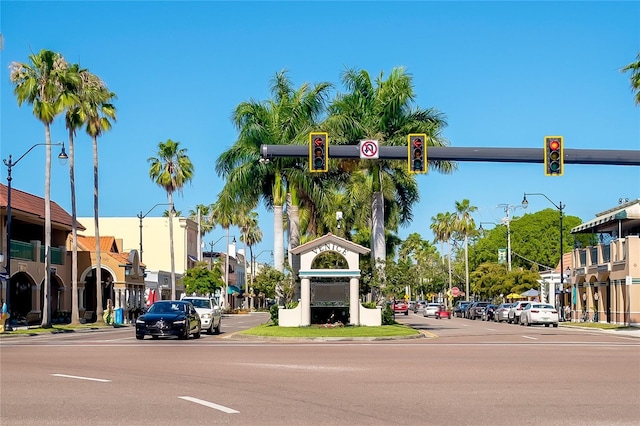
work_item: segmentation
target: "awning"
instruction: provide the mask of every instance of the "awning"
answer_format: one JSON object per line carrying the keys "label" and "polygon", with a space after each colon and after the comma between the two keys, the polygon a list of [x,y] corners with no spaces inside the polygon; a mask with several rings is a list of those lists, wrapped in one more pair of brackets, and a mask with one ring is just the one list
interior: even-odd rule
{"label": "awning", "polygon": [[233,294],[235,291],[235,293],[242,294],[242,290],[239,287],[230,285],[229,284],[227,292],[229,294]]}
{"label": "awning", "polygon": [[193,262],[197,262],[198,260],[195,256],[189,255],[188,254],[188,259],[192,261]]}
{"label": "awning", "polygon": [[640,202],[637,200],[624,204],[616,208],[605,211],[596,215],[596,218],[582,224],[572,229],[570,233],[592,232],[599,228],[601,228],[605,225],[610,224],[615,226],[615,222],[619,220],[627,220],[640,219]]}

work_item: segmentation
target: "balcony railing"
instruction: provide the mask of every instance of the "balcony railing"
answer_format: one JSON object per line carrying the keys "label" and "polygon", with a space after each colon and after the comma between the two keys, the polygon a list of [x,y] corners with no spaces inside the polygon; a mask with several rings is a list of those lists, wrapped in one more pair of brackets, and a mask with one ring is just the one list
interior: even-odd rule
{"label": "balcony railing", "polygon": [[[30,261],[37,261],[44,262],[45,250],[45,246],[40,246],[40,256],[37,260],[35,254],[36,254],[35,245],[32,243],[27,243],[15,240],[11,240],[11,258]],[[65,250],[55,247],[51,247],[51,260],[52,264],[60,265],[64,265],[64,256]]]}
{"label": "balcony railing", "polygon": [[30,243],[27,243],[19,241],[11,240],[10,248],[11,250],[11,258],[16,259],[20,259],[24,260],[35,261],[34,254],[34,245]]}
{"label": "balcony railing", "polygon": [[[50,247],[51,251],[50,250],[51,258],[51,264],[64,265],[63,256],[64,251],[62,249],[54,247]],[[44,262],[45,256],[45,246],[41,246],[40,249],[40,258],[42,262]]]}

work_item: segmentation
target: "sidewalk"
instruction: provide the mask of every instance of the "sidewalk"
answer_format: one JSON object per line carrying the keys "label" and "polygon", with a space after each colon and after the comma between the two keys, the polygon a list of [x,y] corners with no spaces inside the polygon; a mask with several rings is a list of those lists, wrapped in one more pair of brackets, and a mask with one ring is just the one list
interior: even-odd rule
{"label": "sidewalk", "polygon": [[[603,329],[591,327],[585,327],[578,325],[564,325],[564,328],[569,328],[578,329],[583,331],[587,331],[612,334],[623,337],[638,338],[640,339],[640,328],[636,327],[632,327],[621,329]],[[562,323],[560,323],[560,326],[563,326]]]}

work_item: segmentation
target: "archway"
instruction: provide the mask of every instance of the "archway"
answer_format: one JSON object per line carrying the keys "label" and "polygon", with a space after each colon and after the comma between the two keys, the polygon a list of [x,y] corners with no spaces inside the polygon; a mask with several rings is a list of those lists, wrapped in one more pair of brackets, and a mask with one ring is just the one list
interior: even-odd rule
{"label": "archway", "polygon": [[[333,324],[337,323],[348,324],[350,315],[350,284],[349,280],[341,277],[314,277],[310,282],[310,308],[311,324]],[[313,260],[311,266],[311,271],[331,269],[336,270],[346,270],[349,266],[347,260],[342,254],[332,251],[324,251],[316,255]]]}
{"label": "archway", "polygon": [[[49,295],[50,303],[50,320],[54,323],[59,322],[60,312],[64,310],[64,306],[63,293],[65,288],[61,278],[54,274],[50,274],[50,291]],[[45,302],[44,297],[45,293],[44,286],[44,281],[40,285],[41,291],[40,290],[39,310],[43,313],[45,309]]]}
{"label": "archway", "polygon": [[35,285],[35,281],[27,273],[19,272],[11,277],[11,304],[10,308],[12,321],[19,321],[25,319],[27,315],[32,309],[32,290]]}
{"label": "archway", "polygon": [[[84,304],[85,310],[94,312],[93,317],[90,321],[96,321],[95,314],[97,310],[96,270],[94,266],[92,269],[85,274],[84,279],[85,284],[84,299]],[[109,270],[101,267],[102,293],[102,310],[106,309],[107,305],[107,300],[111,298],[113,300],[114,287],[113,283],[114,281],[114,274]]]}

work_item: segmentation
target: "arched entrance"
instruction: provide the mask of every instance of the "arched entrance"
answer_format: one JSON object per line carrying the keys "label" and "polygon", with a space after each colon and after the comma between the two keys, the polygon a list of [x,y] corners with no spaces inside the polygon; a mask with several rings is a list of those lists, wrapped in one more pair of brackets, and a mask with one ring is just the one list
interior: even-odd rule
{"label": "arched entrance", "polygon": [[[312,278],[310,285],[310,304],[311,324],[332,324],[337,323],[348,324],[350,316],[350,283],[348,279],[337,277],[319,277]],[[333,251],[325,251],[318,254],[313,260],[311,266],[311,270],[320,270],[333,269],[346,270],[349,266],[345,257],[340,253]]]}
{"label": "arched entrance", "polygon": [[[89,321],[96,321],[95,314],[97,310],[96,270],[96,268],[92,268],[84,277],[85,286],[84,297],[84,304],[85,310],[93,312],[93,318]],[[108,299],[114,300],[114,275],[107,269],[101,267],[102,293],[102,311],[106,308]]]}
{"label": "arched entrance", "polygon": [[[64,310],[63,301],[63,293],[65,288],[60,278],[56,274],[51,274],[50,277],[50,316],[51,321],[55,323],[60,315],[60,312]],[[39,310],[44,313],[45,307],[45,302],[44,298],[45,294],[44,285],[44,280],[41,284],[40,298],[39,303]]]}
{"label": "arched entrance", "polygon": [[27,315],[32,309],[32,299],[33,289],[35,286],[35,282],[27,273],[19,272],[11,277],[11,317],[15,321],[25,320]]}

